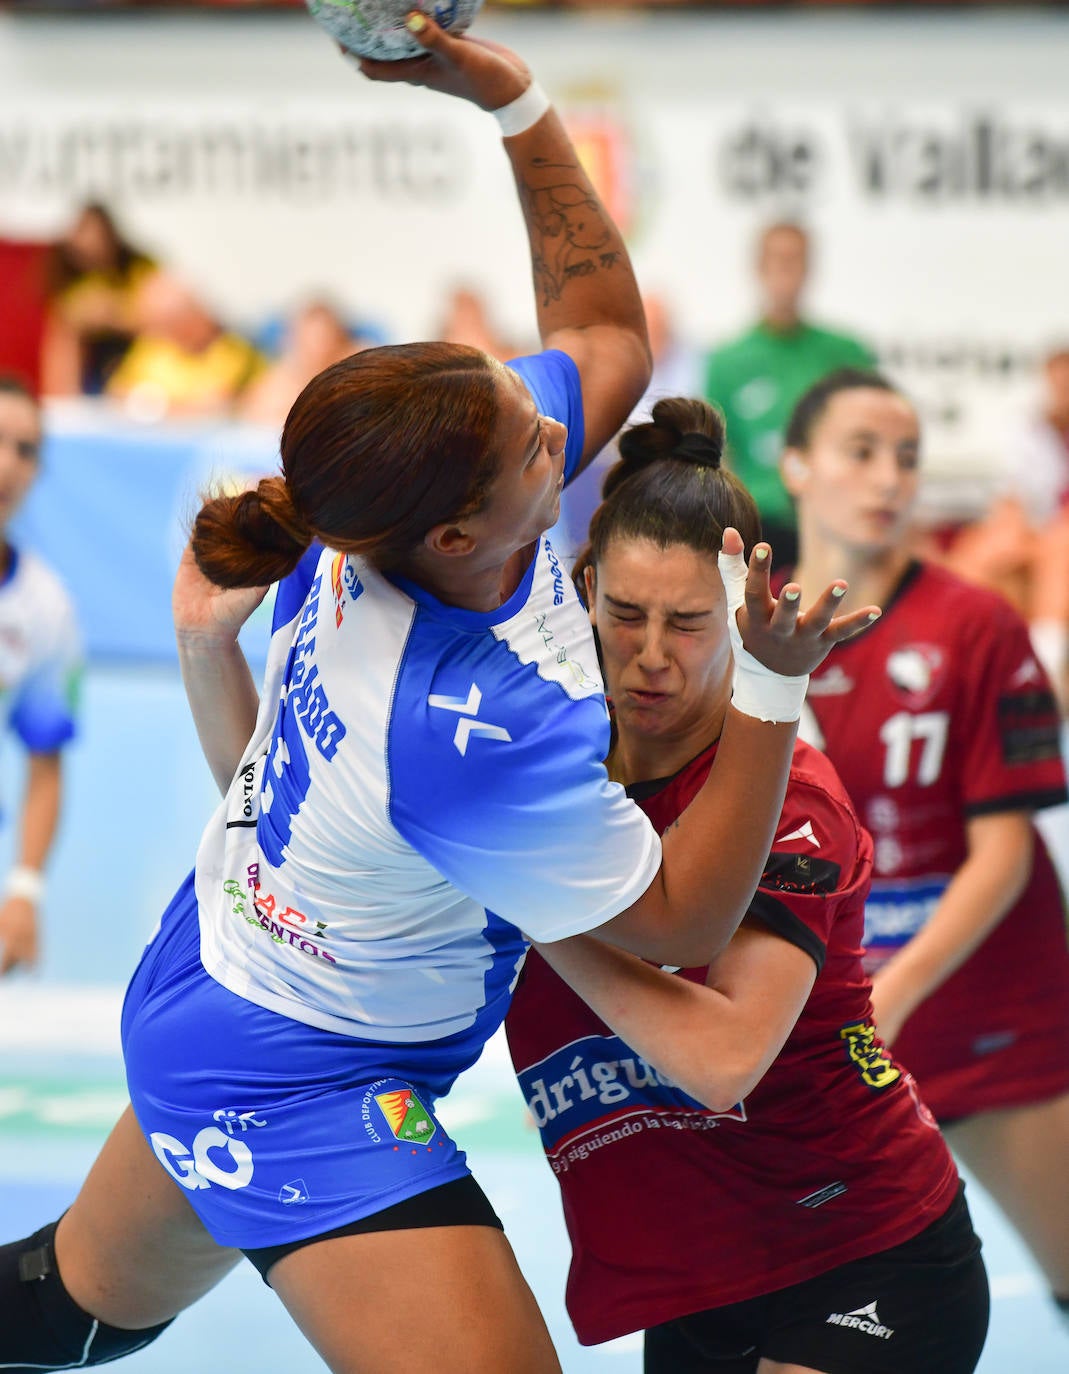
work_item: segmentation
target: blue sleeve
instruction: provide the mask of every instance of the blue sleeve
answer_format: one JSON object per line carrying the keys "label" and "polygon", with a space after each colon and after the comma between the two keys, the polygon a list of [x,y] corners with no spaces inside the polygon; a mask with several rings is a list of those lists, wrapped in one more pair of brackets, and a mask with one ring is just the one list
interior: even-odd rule
{"label": "blue sleeve", "polygon": [[10,716],[10,726],[30,753],[53,753],[72,739],[76,730],[73,702],[79,676],[73,671],[64,680],[37,678],[27,682]]}
{"label": "blue sleeve", "polygon": [[574,360],[561,350],[549,350],[538,354],[511,360],[507,366],[521,377],[531,393],[539,412],[566,425],[568,432],[565,459],[565,485],[577,474],[585,442],[585,425],[579,372]]}
{"label": "blue sleeve", "polygon": [[76,732],[76,709],[82,674],[81,637],[72,606],[65,597],[51,606],[45,639],[38,647],[31,669],[17,687],[9,718],[10,726],[27,750],[33,753],[53,753],[72,739]]}

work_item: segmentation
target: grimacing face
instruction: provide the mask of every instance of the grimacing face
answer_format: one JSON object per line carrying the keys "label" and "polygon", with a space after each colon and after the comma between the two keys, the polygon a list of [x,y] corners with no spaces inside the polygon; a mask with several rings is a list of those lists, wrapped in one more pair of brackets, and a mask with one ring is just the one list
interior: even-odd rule
{"label": "grimacing face", "polygon": [[20,507],[38,472],[41,441],[41,426],[37,404],[28,397],[16,393],[0,392],[0,529],[5,529]]}
{"label": "grimacing face", "polygon": [[623,537],[611,539],[595,570],[588,570],[587,589],[600,642],[606,684],[621,735],[630,733],[677,743],[694,737],[696,754],[710,742],[710,724],[726,706],[731,687],[732,659],[728,630],[726,596],[715,558],[678,543],[663,548],[649,540]]}
{"label": "grimacing face", "polygon": [[800,519],[818,536],[856,554],[878,555],[897,548],[908,529],[918,493],[920,435],[917,415],[910,403],[896,392],[860,386],[835,393],[815,422],[805,448],[786,451],[783,467],[785,483],[798,502]]}

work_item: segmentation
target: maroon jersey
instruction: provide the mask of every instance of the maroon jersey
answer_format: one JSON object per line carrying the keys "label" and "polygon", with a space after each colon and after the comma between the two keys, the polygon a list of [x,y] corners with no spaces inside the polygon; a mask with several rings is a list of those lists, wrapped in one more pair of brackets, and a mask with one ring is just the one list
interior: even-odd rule
{"label": "maroon jersey", "polygon": [[[749,1097],[727,1112],[713,1112],[683,1092],[615,1035],[532,950],[528,957],[505,1024],[516,1073],[560,1186],[573,1254],[567,1289],[567,1305],[581,1343],[589,1344],[792,1285],[856,1258],[881,1251],[918,1233],[950,1205],[958,1182],[953,1162],[909,1075],[888,1055],[875,1034],[860,944],[872,848],[827,760],[799,743],[775,843],[750,914],[812,956],[819,973],[805,1008],[779,1056]],[[660,832],[679,816],[704,782],[715,754],[715,745],[670,779],[631,790]],[[690,969],[677,975],[704,982],[706,969]]]}
{"label": "maroon jersey", "polygon": [[[964,582],[939,567],[914,564],[879,622],[836,650],[812,677],[806,704],[817,733],[803,720],[803,733],[826,750],[874,841],[874,880],[866,911],[865,943],[871,972],[923,928],[966,853],[966,823],[972,816],[1045,807],[1066,800],[1059,716],[1046,676],[1034,656],[1023,620],[999,596]],[[1069,963],[1062,896],[1051,860],[1037,831],[1032,875],[1024,894],[978,950],[917,1009],[895,1043],[895,1052],[916,1076],[926,1103],[946,1122],[982,1110],[1037,1101],[1069,1088]]]}

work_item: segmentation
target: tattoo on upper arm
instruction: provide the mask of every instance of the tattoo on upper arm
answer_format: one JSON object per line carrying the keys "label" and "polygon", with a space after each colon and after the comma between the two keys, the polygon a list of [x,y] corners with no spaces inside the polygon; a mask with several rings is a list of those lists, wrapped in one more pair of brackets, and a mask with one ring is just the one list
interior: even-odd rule
{"label": "tattoo on upper arm", "polygon": [[530,232],[535,283],[544,306],[560,299],[567,281],[592,275],[601,270],[612,270],[620,260],[621,250],[612,243],[616,232],[579,166],[555,164],[535,158],[529,174],[519,178],[520,195]]}

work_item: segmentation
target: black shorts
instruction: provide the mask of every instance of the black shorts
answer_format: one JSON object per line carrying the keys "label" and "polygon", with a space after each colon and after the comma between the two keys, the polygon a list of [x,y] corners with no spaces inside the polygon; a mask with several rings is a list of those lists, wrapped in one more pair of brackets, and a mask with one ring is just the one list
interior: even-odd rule
{"label": "black shorts", "polygon": [[987,1333],[990,1304],[987,1276],[961,1185],[954,1202],[944,1215],[908,1241],[774,1293],[690,1315],[646,1331],[644,1374],[754,1374],[761,1358],[802,1365],[826,1374],[971,1374],[979,1359]]}
{"label": "black shorts", "polygon": [[319,1241],[348,1235],[447,1226],[476,1225],[504,1229],[482,1189],[470,1174],[461,1178],[439,1185],[372,1214],[326,1232],[271,1247],[248,1248],[243,1251],[267,1283],[270,1268],[288,1253]]}

